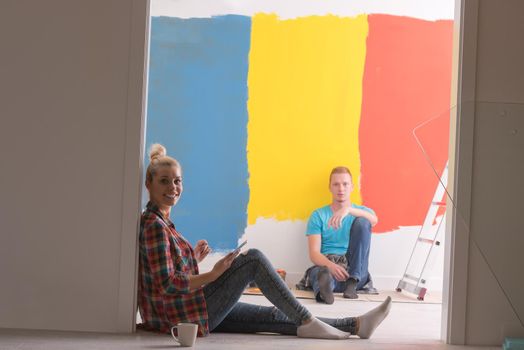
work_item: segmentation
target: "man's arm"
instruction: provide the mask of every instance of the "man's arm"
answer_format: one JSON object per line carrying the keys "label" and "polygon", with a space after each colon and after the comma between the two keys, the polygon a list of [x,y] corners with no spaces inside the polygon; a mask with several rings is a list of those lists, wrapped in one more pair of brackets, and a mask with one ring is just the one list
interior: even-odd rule
{"label": "man's arm", "polygon": [[350,207],[345,207],[341,208],[334,212],[328,223],[328,227],[332,227],[336,229],[340,228],[342,221],[346,216],[351,214],[356,217],[363,217],[369,220],[371,224],[371,226],[375,226],[378,222],[378,217],[373,213],[363,209],[356,208]]}
{"label": "man's arm", "polygon": [[347,271],[343,267],[332,262],[327,258],[320,252],[321,242],[321,234],[312,234],[308,235],[308,239],[309,255],[310,259],[315,265],[319,266],[323,266],[327,267],[336,280],[340,281],[344,281],[348,279],[349,275]]}
{"label": "man's arm", "polygon": [[351,207],[349,209],[349,214],[354,216],[357,217],[363,217],[369,220],[371,224],[371,226],[375,226],[378,222],[378,217],[373,213],[369,211],[362,209]]}

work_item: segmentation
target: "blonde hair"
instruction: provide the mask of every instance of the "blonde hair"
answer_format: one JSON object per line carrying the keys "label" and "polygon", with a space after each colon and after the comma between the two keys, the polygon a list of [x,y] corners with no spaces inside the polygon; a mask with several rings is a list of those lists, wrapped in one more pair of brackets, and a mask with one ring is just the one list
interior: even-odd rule
{"label": "blonde hair", "polygon": [[352,180],[352,175],[350,171],[347,167],[342,166],[338,166],[338,167],[333,168],[330,174],[329,181],[331,184],[331,179],[333,174],[342,174],[346,173],[349,174],[349,175]]}
{"label": "blonde hair", "polygon": [[158,169],[159,168],[165,166],[174,166],[181,169],[179,162],[175,159],[171,157],[167,156],[167,152],[165,147],[160,144],[153,144],[150,148],[149,154],[150,162],[146,170],[146,181],[151,182]]}

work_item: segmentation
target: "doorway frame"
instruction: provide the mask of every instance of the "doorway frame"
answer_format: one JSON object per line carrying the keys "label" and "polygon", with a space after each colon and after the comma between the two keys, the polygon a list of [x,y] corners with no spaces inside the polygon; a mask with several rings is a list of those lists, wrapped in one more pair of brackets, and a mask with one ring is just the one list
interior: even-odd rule
{"label": "doorway frame", "polygon": [[138,274],[138,244],[142,206],[141,202],[144,167],[144,155],[147,109],[148,74],[149,68],[150,16],[151,0],[132,0],[129,28],[129,36],[130,40],[128,68],[127,109],[125,136],[125,156],[123,164],[123,183],[122,208],[120,246],[119,279],[117,319],[116,323],[118,332],[127,333],[136,333]]}
{"label": "doorway frame", "polygon": [[455,5],[452,74],[450,125],[449,160],[449,181],[448,190],[455,204],[447,207],[447,216],[444,261],[443,298],[441,324],[441,340],[448,344],[461,345],[466,344],[466,328],[468,268],[470,239],[469,235],[471,204],[475,109],[476,84],[478,19],[479,0],[456,0]]}
{"label": "doorway frame", "polygon": [[[446,233],[444,259],[443,297],[441,323],[441,340],[448,344],[464,345],[466,340],[467,287],[469,248],[470,243],[469,232],[471,201],[471,185],[473,162],[473,140],[475,107],[473,103],[461,103],[475,100],[476,90],[476,65],[478,12],[479,4],[478,0],[455,0],[451,100],[451,107],[458,106],[450,109],[449,180],[448,190],[455,202],[455,206],[447,206]],[[130,125],[126,131],[127,138],[126,149],[141,148],[138,153],[139,159],[134,159],[136,153],[126,153],[124,180],[124,188],[136,189],[131,193],[127,192],[123,198],[124,212],[132,212],[137,204],[140,213],[142,176],[144,169],[145,140],[147,113],[147,102],[150,35],[150,0],[137,0],[133,0],[133,22],[130,26],[130,33],[141,30],[145,32],[144,62],[142,75],[130,73],[128,94],[129,100],[128,105],[130,109],[136,108],[136,103],[142,103],[142,111],[139,124]],[[129,240],[127,234],[122,235],[121,246],[122,252],[120,278],[118,324],[120,331],[136,332],[136,303],[138,260],[138,224],[134,223],[131,217],[122,215],[122,232],[133,232],[135,240]],[[136,51],[143,49],[136,45],[130,49],[135,57],[139,57]],[[142,84],[141,98],[132,92],[138,91],[136,84]],[[147,3],[145,14],[142,10],[144,1]],[[135,173],[137,162],[139,166],[139,174]],[[129,303],[133,311],[129,312]],[[462,218],[467,226],[463,226]]]}

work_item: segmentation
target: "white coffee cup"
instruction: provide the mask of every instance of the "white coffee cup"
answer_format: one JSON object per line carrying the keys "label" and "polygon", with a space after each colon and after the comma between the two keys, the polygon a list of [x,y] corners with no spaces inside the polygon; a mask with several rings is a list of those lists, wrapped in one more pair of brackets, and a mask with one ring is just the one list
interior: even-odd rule
{"label": "white coffee cup", "polygon": [[[189,323],[179,323],[179,324],[171,328],[171,333],[173,337],[181,346],[190,347],[194,345],[196,338],[197,334],[198,326],[197,324]],[[174,335],[174,329],[177,329],[178,337]]]}

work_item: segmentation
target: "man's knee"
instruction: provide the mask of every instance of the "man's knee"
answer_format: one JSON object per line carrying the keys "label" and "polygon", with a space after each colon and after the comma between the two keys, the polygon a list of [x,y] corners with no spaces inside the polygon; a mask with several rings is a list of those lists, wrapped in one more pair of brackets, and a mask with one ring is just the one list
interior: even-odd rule
{"label": "man's knee", "polygon": [[357,217],[354,221],[351,228],[350,233],[350,247],[349,245],[348,250],[355,244],[368,244],[371,240],[371,224],[369,220],[365,218],[361,217]]}
{"label": "man's knee", "polygon": [[371,232],[371,225],[370,221],[366,218],[362,217],[356,217],[352,225],[351,230],[357,230],[363,232]]}

